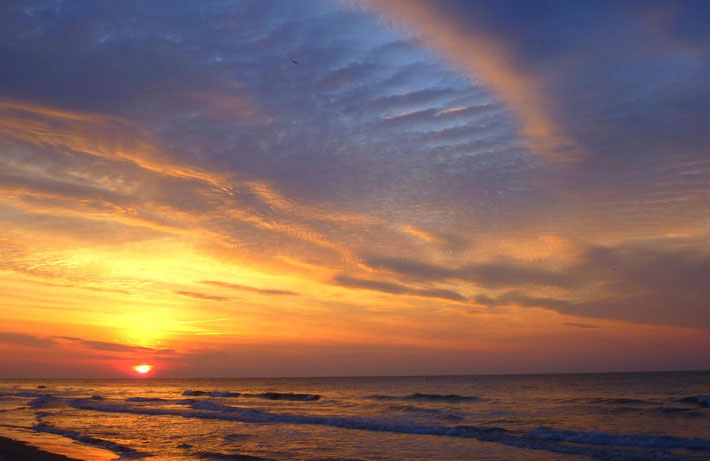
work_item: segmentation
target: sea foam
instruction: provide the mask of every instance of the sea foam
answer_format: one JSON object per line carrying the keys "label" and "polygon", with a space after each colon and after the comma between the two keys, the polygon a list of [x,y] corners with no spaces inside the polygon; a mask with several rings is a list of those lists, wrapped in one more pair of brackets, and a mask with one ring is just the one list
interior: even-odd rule
{"label": "sea foam", "polygon": [[[604,459],[654,459],[655,455],[651,456],[646,453],[641,457],[626,451],[626,447],[639,447],[660,449],[683,448],[691,450],[710,451],[710,440],[650,435],[633,435],[565,430],[559,430],[543,427],[524,433],[511,431],[499,427],[467,425],[452,426],[438,425],[427,425],[384,418],[370,418],[289,414],[272,413],[218,404],[207,401],[199,401],[192,404],[190,410],[165,408],[152,408],[90,401],[86,399],[77,399],[69,402],[74,408],[116,413],[126,413],[156,415],[173,415],[188,418],[211,419],[245,422],[264,422],[321,425],[348,429],[469,438],[523,448],[592,456]],[[661,459],[675,459],[666,453]],[[572,446],[569,442],[580,444]]]}

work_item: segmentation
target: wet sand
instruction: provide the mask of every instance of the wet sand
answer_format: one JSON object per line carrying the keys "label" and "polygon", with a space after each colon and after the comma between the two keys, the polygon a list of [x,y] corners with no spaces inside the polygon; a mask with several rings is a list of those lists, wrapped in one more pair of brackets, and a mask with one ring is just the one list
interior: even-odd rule
{"label": "wet sand", "polygon": [[22,461],[26,460],[39,461],[79,461],[74,458],[70,458],[65,456],[47,452],[34,447],[22,442],[0,436],[0,461]]}

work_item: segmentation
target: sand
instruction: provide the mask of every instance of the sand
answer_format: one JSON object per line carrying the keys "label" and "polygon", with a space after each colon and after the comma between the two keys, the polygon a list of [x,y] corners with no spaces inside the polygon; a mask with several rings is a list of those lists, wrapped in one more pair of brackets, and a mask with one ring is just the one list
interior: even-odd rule
{"label": "sand", "polygon": [[65,456],[47,452],[34,447],[22,442],[0,436],[0,461],[24,461],[28,460],[37,461],[79,461],[74,458],[70,458]]}

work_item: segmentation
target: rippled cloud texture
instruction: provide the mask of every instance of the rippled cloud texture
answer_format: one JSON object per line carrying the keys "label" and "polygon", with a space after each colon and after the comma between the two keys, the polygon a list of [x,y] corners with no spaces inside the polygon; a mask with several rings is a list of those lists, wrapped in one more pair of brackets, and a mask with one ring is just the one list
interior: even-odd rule
{"label": "rippled cloud texture", "polygon": [[159,376],[229,376],[494,373],[708,368],[710,343],[710,138],[707,127],[710,114],[710,9],[706,2],[446,1],[121,1],[98,2],[6,1],[0,5],[0,368],[1,376],[122,376],[138,363],[151,362]]}

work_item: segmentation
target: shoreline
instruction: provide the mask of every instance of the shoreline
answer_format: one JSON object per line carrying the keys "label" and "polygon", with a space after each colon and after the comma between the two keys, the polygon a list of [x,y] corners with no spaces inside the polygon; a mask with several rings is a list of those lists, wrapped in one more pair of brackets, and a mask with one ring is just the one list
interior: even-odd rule
{"label": "shoreline", "polygon": [[82,461],[76,458],[73,458],[39,449],[25,442],[2,436],[0,436],[0,461],[17,461],[22,460],[45,461]]}

